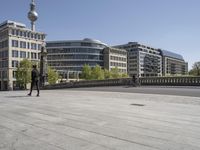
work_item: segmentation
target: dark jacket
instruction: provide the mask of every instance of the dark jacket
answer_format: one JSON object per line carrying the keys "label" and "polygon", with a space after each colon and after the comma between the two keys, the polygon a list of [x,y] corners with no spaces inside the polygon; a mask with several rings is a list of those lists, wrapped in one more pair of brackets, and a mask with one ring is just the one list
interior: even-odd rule
{"label": "dark jacket", "polygon": [[38,81],[39,79],[39,71],[37,69],[33,69],[31,73],[32,82],[33,81]]}

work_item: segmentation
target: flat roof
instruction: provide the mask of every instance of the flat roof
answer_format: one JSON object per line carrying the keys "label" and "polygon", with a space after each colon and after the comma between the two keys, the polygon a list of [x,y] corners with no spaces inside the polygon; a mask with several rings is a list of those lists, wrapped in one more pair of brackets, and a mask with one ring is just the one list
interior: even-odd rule
{"label": "flat roof", "polygon": [[184,60],[183,56],[179,54],[169,51],[165,50],[161,50],[162,55],[165,56],[178,59],[183,60]]}
{"label": "flat roof", "polygon": [[49,41],[45,42],[48,44],[49,43],[65,43],[66,42],[67,43],[68,42],[72,43],[75,42],[73,43],[77,42],[81,42],[94,43],[101,44],[106,46],[108,45],[98,40],[91,39],[87,38],[86,38],[82,40],[63,40],[53,41]]}

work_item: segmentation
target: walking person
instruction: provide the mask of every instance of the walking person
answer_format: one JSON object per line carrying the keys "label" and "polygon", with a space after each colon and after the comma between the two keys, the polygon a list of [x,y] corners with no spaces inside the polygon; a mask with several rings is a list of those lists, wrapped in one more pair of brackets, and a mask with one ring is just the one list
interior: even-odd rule
{"label": "walking person", "polygon": [[132,86],[136,86],[136,75],[133,75],[132,78]]}
{"label": "walking person", "polygon": [[31,67],[33,68],[31,74],[31,84],[30,93],[27,95],[31,96],[34,85],[36,85],[37,91],[37,96],[39,97],[40,92],[39,85],[39,70],[38,72],[37,67],[38,66],[34,65]]}

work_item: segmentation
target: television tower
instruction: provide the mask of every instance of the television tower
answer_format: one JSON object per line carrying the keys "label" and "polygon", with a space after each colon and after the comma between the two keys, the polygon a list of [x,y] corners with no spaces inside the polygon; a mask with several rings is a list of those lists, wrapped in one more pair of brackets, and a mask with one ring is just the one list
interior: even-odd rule
{"label": "television tower", "polygon": [[31,30],[34,31],[35,31],[35,22],[38,18],[38,14],[35,9],[35,5],[36,7],[35,2],[36,1],[32,0],[31,4],[30,5],[30,11],[28,13],[28,18],[31,22]]}

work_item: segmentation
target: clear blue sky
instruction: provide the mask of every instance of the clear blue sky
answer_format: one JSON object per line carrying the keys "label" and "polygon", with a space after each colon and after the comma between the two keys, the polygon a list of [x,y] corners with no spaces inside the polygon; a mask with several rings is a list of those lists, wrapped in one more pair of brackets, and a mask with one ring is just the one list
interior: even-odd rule
{"label": "clear blue sky", "polygon": [[[47,40],[61,40],[82,39],[87,37],[97,39],[109,45],[125,44],[130,41],[136,41],[158,48],[169,50],[181,54],[189,64],[189,69],[195,61],[200,61],[200,0],[36,0],[37,8],[37,12],[39,13],[39,17],[36,28],[40,31],[47,33]],[[27,13],[29,9],[29,4],[31,0],[1,0],[0,7],[0,22],[8,19],[24,23],[30,27],[30,24],[27,18]]]}

